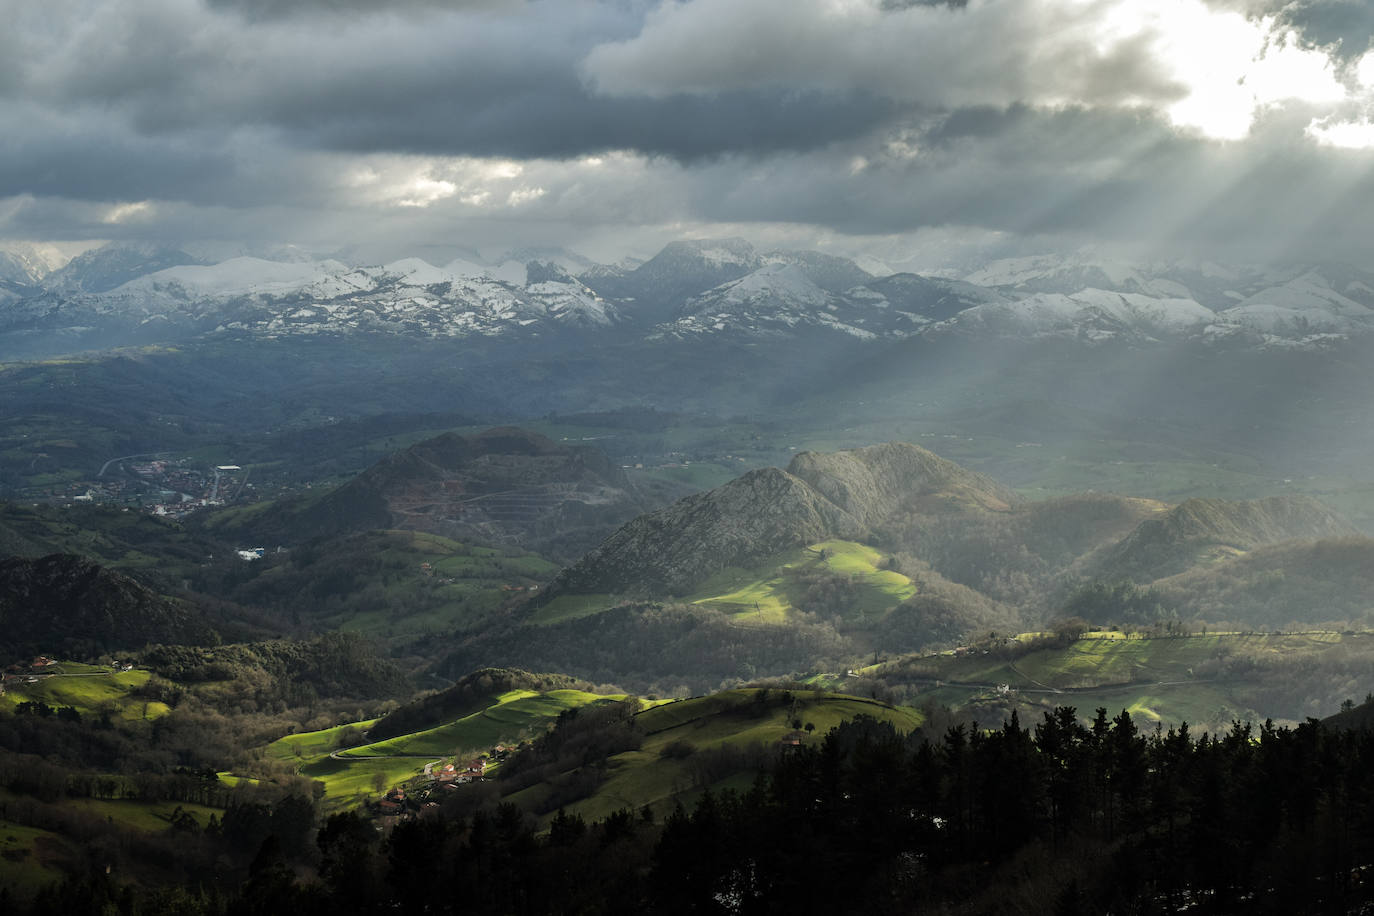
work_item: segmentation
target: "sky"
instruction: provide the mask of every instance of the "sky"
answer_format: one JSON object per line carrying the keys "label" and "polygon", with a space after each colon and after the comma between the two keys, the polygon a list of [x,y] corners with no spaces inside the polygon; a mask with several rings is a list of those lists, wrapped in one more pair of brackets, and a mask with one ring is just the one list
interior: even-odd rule
{"label": "sky", "polygon": [[562,245],[600,260],[649,255],[672,238],[742,235],[763,247],[805,247],[923,264],[1093,245],[1143,257],[1188,255],[1247,261],[1323,257],[1362,262],[1374,228],[1374,3],[1348,0],[389,0],[0,0],[0,239],[64,243],[69,250],[105,240],[156,240],[259,252],[290,244],[363,262]]}

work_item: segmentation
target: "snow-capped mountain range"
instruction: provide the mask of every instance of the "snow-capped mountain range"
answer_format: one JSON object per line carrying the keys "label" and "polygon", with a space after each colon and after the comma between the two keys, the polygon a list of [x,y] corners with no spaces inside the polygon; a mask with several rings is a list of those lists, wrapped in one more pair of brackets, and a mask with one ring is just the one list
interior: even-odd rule
{"label": "snow-capped mountain range", "polygon": [[760,252],[743,239],[675,241],[646,262],[599,265],[568,251],[541,249],[518,250],[489,263],[460,258],[440,266],[412,257],[379,266],[357,266],[338,259],[235,257],[215,263],[171,246],[109,245],[58,266],[38,253],[0,246],[0,344],[61,332],[85,346],[230,333],[280,337],[368,332],[441,338],[587,333],[615,339],[702,340],[724,337],[781,341],[799,335],[836,335],[859,342],[925,337],[1068,338],[1084,341],[1189,339],[1252,346],[1313,347],[1330,340],[1374,332],[1374,275],[1346,266],[1233,267],[1212,263],[1129,264],[1082,253],[992,261],[958,279],[902,273],[876,277],[853,261],[819,252]]}

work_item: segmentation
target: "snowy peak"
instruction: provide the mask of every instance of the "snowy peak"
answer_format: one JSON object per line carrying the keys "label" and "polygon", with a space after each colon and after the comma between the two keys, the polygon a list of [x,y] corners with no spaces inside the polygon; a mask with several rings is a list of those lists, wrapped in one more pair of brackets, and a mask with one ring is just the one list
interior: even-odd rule
{"label": "snowy peak", "polygon": [[1073,294],[1039,293],[1016,301],[989,303],[965,310],[938,326],[935,332],[1006,337],[1066,337],[1097,341],[1111,339],[1145,340],[1179,336],[1206,326],[1214,317],[1212,312],[1191,299],[1160,299],[1143,295],[1096,289],[1085,289]]}
{"label": "snowy peak", "polygon": [[179,266],[157,271],[130,281],[113,290],[111,295],[129,298],[141,295],[186,299],[264,295],[281,295],[296,291],[346,271],[346,266],[336,261],[282,263],[250,257],[239,257],[210,266]]}
{"label": "snowy peak", "polygon": [[51,273],[60,268],[68,261],[55,246],[37,245],[27,242],[0,242],[0,280],[23,286],[34,286]]}
{"label": "snowy peak", "polygon": [[776,251],[763,255],[762,260],[765,265],[795,265],[816,285],[832,293],[839,293],[872,280],[874,276],[849,259],[816,251],[802,250],[798,251]]}
{"label": "snowy peak", "polygon": [[687,303],[685,311],[695,311],[702,301],[714,306],[736,307],[756,305],[823,307],[829,299],[829,294],[810,279],[802,268],[795,264],[783,263],[763,267],[737,280],[726,283]]}
{"label": "snowy peak", "polygon": [[597,266],[593,261],[573,251],[563,248],[539,247],[523,247],[506,252],[498,259],[498,263],[506,263],[513,262],[527,265],[533,261],[555,265],[570,276],[579,276],[582,272]]}
{"label": "snowy peak", "polygon": [[771,264],[689,299],[674,320],[660,327],[655,336],[692,337],[725,333],[773,337],[820,331],[838,332],[863,340],[907,336],[916,326],[909,317],[889,308],[881,297],[837,296],[823,289],[810,278],[803,266],[795,263]]}
{"label": "snowy peak", "polygon": [[1072,294],[1085,289],[1096,289],[1145,294],[1159,297],[1190,298],[1191,294],[1187,287],[1169,279],[1144,273],[1138,267],[1116,260],[1096,257],[1090,253],[1079,253],[1068,257],[1046,255],[996,260],[963,277],[967,282],[1013,294],[1055,293]]}
{"label": "snowy peak", "polygon": [[711,240],[681,240],[667,244],[646,266],[661,258],[674,262],[696,261],[705,266],[717,268],[732,266],[750,268],[760,264],[759,255],[749,242],[740,237]]}
{"label": "snowy peak", "polygon": [[205,263],[198,258],[175,247],[146,243],[121,243],[112,243],[80,254],[44,278],[44,285],[48,288],[68,295],[84,293],[103,293],[145,276],[171,268]]}
{"label": "snowy peak", "polygon": [[873,280],[859,288],[848,290],[847,295],[851,297],[863,296],[876,301],[880,300],[896,310],[910,314],[915,319],[934,322],[943,321],[977,305],[1007,302],[1006,298],[996,291],[967,282],[919,275],[910,273],[896,273]]}
{"label": "snowy peak", "polygon": [[1310,343],[1326,338],[1374,331],[1374,310],[1364,302],[1374,302],[1374,290],[1360,279],[1347,277],[1342,285],[1350,296],[1337,291],[1322,270],[1309,269],[1278,284],[1264,288],[1247,296],[1234,306],[1220,311],[1210,332],[1218,336],[1251,336],[1269,343]]}

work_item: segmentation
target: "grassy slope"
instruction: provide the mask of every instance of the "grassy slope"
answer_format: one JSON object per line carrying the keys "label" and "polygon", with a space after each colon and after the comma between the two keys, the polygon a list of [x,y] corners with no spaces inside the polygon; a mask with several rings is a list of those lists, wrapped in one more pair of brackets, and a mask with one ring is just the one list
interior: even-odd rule
{"label": "grassy slope", "polygon": [[341,737],[346,739],[345,732],[362,734],[378,720],[376,718],[363,721],[333,727],[317,731],[300,733],[288,735],[269,744],[265,749],[268,756],[286,760],[293,759],[316,758],[322,755],[327,755],[339,746]]}
{"label": "grassy slope", "polygon": [[[635,810],[647,804],[661,813],[679,799],[688,805],[704,788],[742,787],[752,780],[754,772],[737,773],[703,786],[696,772],[695,754],[681,759],[662,756],[669,743],[682,741],[701,752],[723,747],[775,746],[792,728],[786,707],[774,706],[755,719],[746,712],[755,690],[729,690],[709,696],[665,704],[640,712],[637,723],[646,736],[642,748],[612,756],[608,762],[608,778],[591,797],[568,806],[567,810],[589,819],[601,818],[625,807]],[[864,698],[832,694],[815,695],[805,691],[796,693],[799,719],[816,727],[803,741],[817,744],[832,727],[861,714],[892,723],[899,731],[908,732],[921,725],[920,713],[908,708],[894,707]],[[536,804],[545,787],[536,785],[510,797],[516,802]]]}
{"label": "grassy slope", "polygon": [[202,828],[206,826],[210,816],[222,816],[222,809],[190,803],[181,803],[170,801],[145,802],[133,800],[116,800],[80,798],[68,800],[65,805],[121,823],[133,828],[147,832],[156,832],[169,829],[172,814],[178,808],[193,815]]}
{"label": "grassy slope", "polygon": [[514,690],[494,698],[496,702],[480,711],[443,725],[349,750],[341,755],[346,757],[428,755],[454,754],[459,750],[481,750],[503,742],[514,743],[523,737],[527,737],[566,710],[595,703],[625,699],[624,695],[604,696],[576,690],[558,690],[541,693],[525,690]]}
{"label": "grassy slope", "polygon": [[116,673],[107,668],[64,662],[58,668],[64,673],[40,678],[36,683],[10,682],[0,701],[15,705],[27,701],[43,702],[55,708],[71,706],[84,716],[97,714],[102,706],[109,704],[122,719],[156,719],[171,711],[165,704],[130,696],[130,691],[145,684],[151,675],[143,669]]}
{"label": "grassy slope", "polygon": [[30,898],[46,886],[60,881],[64,874],[50,863],[63,847],[63,840],[53,833],[0,820],[0,888],[8,888],[24,899]]}
{"label": "grassy slope", "polygon": [[917,684],[917,698],[951,706],[978,705],[997,696],[996,691],[983,686],[960,686],[950,681],[981,685],[1005,684],[1015,690],[1018,703],[1034,706],[1072,705],[1085,717],[1100,705],[1113,712],[1125,709],[1149,722],[1176,724],[1183,721],[1213,729],[1227,726],[1233,718],[1261,721],[1268,715],[1254,708],[1247,689],[1255,684],[1244,678],[1215,679],[1195,675],[1194,670],[1219,657],[1241,655],[1273,659],[1309,656],[1319,665],[1321,654],[1334,650],[1368,651],[1374,633],[1315,632],[1295,634],[1207,634],[1175,638],[1127,638],[1121,633],[1094,634],[1061,648],[1038,649],[1012,661],[976,654],[962,657],[946,654],[865,670],[897,682],[904,674],[939,680],[940,684]]}
{"label": "grassy slope", "polygon": [[823,572],[854,579],[860,586],[859,597],[852,612],[867,616],[880,615],[914,594],[916,590],[910,579],[899,573],[879,568],[885,557],[879,550],[852,541],[828,540],[788,554],[750,570],[726,570],[702,585],[692,599],[695,603],[717,608],[744,618],[782,624],[800,600],[797,587],[782,571]]}
{"label": "grassy slope", "polygon": [[[916,590],[910,579],[899,573],[879,568],[885,556],[880,551],[854,541],[829,540],[808,547],[786,552],[761,563],[745,568],[732,567],[721,571],[702,583],[686,601],[720,610],[744,622],[784,624],[801,599],[799,586],[784,572],[820,572],[853,579],[859,584],[859,597],[851,612],[869,619],[883,614],[914,594]],[[540,626],[592,615],[613,607],[617,602],[611,595],[561,595],[540,608],[529,622]]]}
{"label": "grassy slope", "polygon": [[324,782],[326,793],[324,804],[327,811],[353,807],[377,794],[374,782],[379,772],[389,787],[420,775],[425,764],[462,750],[483,751],[498,743],[514,743],[546,727],[564,710],[593,703],[620,699],[624,696],[605,696],[574,690],[557,690],[541,693],[517,689],[491,698],[491,704],[476,713],[420,731],[341,752],[339,759],[329,756],[336,748],[341,730],[348,728],[366,729],[375,720],[287,736],[268,745],[264,750],[271,758],[300,760],[299,774]]}

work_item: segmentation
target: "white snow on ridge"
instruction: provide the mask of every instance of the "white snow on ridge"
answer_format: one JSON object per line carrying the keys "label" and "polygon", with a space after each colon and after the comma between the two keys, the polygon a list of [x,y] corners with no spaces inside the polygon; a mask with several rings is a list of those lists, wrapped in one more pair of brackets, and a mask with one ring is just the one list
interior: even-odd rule
{"label": "white snow on ridge", "polygon": [[772,298],[811,307],[824,306],[829,300],[829,294],[810,280],[800,268],[792,264],[765,266],[737,280],[726,283],[702,295],[700,300],[723,304],[747,304]]}
{"label": "white snow on ridge", "polygon": [[383,270],[388,274],[400,277],[416,286],[429,286],[446,282],[452,282],[456,276],[448,270],[439,268],[419,258],[407,258],[385,265]]}
{"label": "white snow on ridge", "polygon": [[193,297],[225,297],[260,294],[279,295],[297,290],[349,269],[341,263],[333,260],[285,263],[241,256],[211,266],[179,266],[158,271],[132,280],[106,294],[113,297],[158,293],[178,293]]}
{"label": "white snow on ridge", "polygon": [[1120,293],[1096,289],[1086,289],[1072,295],[1049,293],[1038,294],[1010,303],[990,303],[971,308],[940,324],[943,328],[966,331],[981,330],[1037,336],[1073,334],[1091,332],[1089,336],[1102,337],[1125,331],[1147,334],[1178,334],[1204,326],[1214,319],[1214,313],[1191,299],[1159,299],[1138,294]]}

